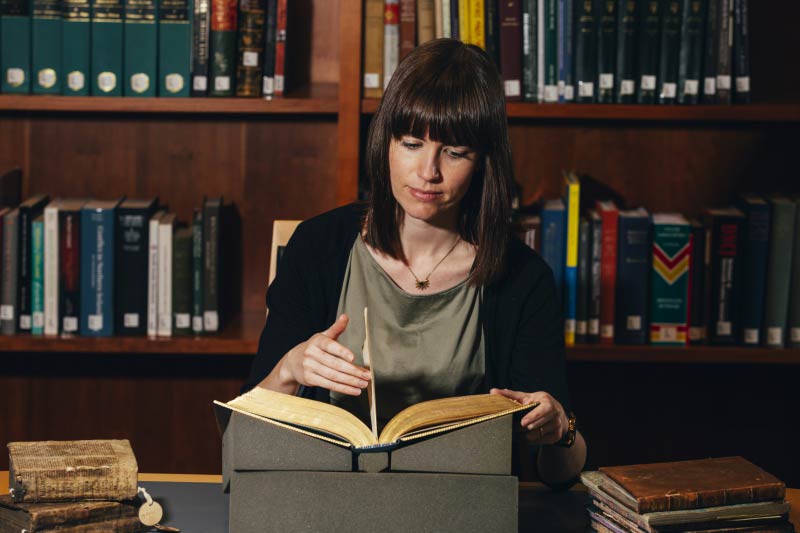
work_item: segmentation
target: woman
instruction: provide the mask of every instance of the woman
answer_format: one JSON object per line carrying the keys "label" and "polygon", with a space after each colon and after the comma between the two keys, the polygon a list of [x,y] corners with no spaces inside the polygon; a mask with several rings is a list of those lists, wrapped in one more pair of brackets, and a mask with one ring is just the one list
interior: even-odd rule
{"label": "woman", "polygon": [[519,429],[538,450],[536,464],[539,476],[546,484],[561,485],[573,480],[584,465],[586,450],[582,436],[569,428],[562,320],[552,273],[541,257],[511,236],[509,225],[512,171],[502,82],[494,65],[482,49],[449,39],[441,39],[420,45],[399,65],[391,80],[368,133],[366,163],[372,191],[368,207],[344,206],[299,225],[283,255],[281,269],[266,295],[269,313],[246,389],[256,386],[333,402],[368,420],[364,390],[370,377],[360,357],[365,331],[362,309],[368,307],[379,416],[386,421],[406,406],[437,397],[489,392],[527,403],[537,400],[541,405],[523,416]]}

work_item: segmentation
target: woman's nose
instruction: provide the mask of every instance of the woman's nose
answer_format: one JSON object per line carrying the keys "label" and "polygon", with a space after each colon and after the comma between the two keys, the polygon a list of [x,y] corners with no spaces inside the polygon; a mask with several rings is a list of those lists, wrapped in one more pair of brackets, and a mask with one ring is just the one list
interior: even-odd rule
{"label": "woman's nose", "polygon": [[439,167],[439,155],[437,151],[429,150],[424,154],[420,161],[418,173],[421,178],[426,181],[435,181],[441,178],[441,175]]}

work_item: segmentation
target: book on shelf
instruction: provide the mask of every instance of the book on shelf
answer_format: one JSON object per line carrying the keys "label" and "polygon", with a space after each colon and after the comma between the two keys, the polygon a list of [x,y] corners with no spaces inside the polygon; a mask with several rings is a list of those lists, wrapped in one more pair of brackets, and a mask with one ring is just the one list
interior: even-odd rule
{"label": "book on shelf", "polygon": [[638,14],[637,63],[637,104],[656,104],[659,60],[660,28],[661,18],[661,1],[638,0],[640,8]]}
{"label": "book on shelf", "polygon": [[591,262],[591,234],[590,223],[587,219],[582,217],[579,226],[578,263],[577,288],[577,297],[575,331],[575,343],[580,344],[584,344],[588,342],[589,336],[589,324],[590,286],[591,280],[590,276]]}
{"label": "book on shelf", "polygon": [[192,249],[193,227],[181,227],[175,231],[173,239],[173,247],[172,258],[173,262],[172,273],[172,312],[173,334],[178,335],[188,335],[192,333]]}
{"label": "book on shelf", "polygon": [[66,200],[58,206],[58,257],[59,283],[58,287],[59,295],[58,317],[60,321],[61,331],[66,334],[76,334],[80,331],[81,303],[81,216],[82,209],[88,200]]}
{"label": "book on shelf", "polygon": [[416,46],[416,0],[400,0],[399,7],[399,60],[404,59]]}
{"label": "book on shelf", "polygon": [[587,342],[592,343],[600,343],[600,327],[602,308],[602,263],[603,241],[603,219],[596,209],[591,209],[589,213],[590,235],[590,252],[588,310],[588,331]]}
{"label": "book on shelf", "polygon": [[204,280],[204,257],[203,250],[204,246],[203,233],[203,212],[202,208],[195,208],[193,213],[192,226],[192,284],[191,288],[192,294],[192,331],[196,334],[201,334],[203,331],[203,302]]}
{"label": "book on shelf", "polygon": [[3,232],[2,251],[2,276],[0,276],[0,332],[4,335],[12,335],[16,333],[18,326],[17,316],[18,312],[18,266],[19,248],[18,244],[19,234],[19,208],[3,209],[3,223],[2,228]]}
{"label": "book on shelf", "polygon": [[564,326],[565,332],[565,345],[570,346],[575,344],[577,310],[578,300],[578,261],[579,253],[580,209],[581,191],[580,180],[576,174],[571,172],[564,175],[564,201],[566,208],[566,238],[564,284],[565,290],[563,297],[565,320]]}
{"label": "book on shelf", "polygon": [[[519,8],[519,23],[520,29],[522,24],[521,17],[521,3],[517,0],[484,0],[484,19],[485,51],[496,65],[501,65],[501,51],[503,46],[501,40],[500,29],[503,5],[507,7]],[[449,5],[449,0],[435,0],[442,4],[442,16],[444,19],[445,9],[444,3]],[[521,53],[521,48],[522,44],[520,35],[519,44],[515,47],[516,53]],[[442,20],[442,33],[450,21],[448,20]],[[449,9],[446,16],[450,16]]]}
{"label": "book on shelf", "polygon": [[[383,50],[384,54],[383,65],[383,86],[385,90],[399,62],[399,5],[398,0],[385,0],[384,5],[384,24],[383,29],[384,43]],[[436,0],[436,4],[441,10],[441,0]]]}
{"label": "book on shelf", "polygon": [[744,194],[739,197],[738,204],[746,219],[743,241],[742,270],[742,286],[741,341],[742,345],[759,346],[762,340],[761,333],[761,327],[763,322],[770,243],[770,204],[764,197],[754,194]]}
{"label": "book on shelf", "polygon": [[61,54],[60,50],[62,25],[61,0],[31,0],[32,4],[31,39],[31,56],[32,94],[60,94],[63,74],[61,67]]}
{"label": "book on shelf", "polygon": [[604,344],[613,344],[615,337],[616,295],[617,265],[619,225],[619,210],[613,201],[600,201],[595,205],[601,218],[602,230],[602,244],[600,274],[600,281],[601,285],[600,294],[601,309],[600,314],[600,341]]}
{"label": "book on shelf", "polygon": [[61,198],[57,198],[49,203],[44,210],[44,233],[43,237],[44,257],[43,271],[44,295],[43,309],[44,317],[43,334],[51,336],[59,333],[59,250],[58,213],[59,207],[65,200]]}
{"label": "book on shelf", "polygon": [[671,104],[677,101],[678,91],[680,48],[681,42],[682,4],[681,0],[666,0],[663,4],[661,10],[660,30],[659,61],[658,87],[657,92],[659,104]]}
{"label": "book on shelf", "polygon": [[745,216],[737,208],[707,209],[704,214],[704,225],[706,229],[706,269],[705,289],[708,341],[712,344],[735,344],[739,338],[740,316],[741,266],[742,230]]}
{"label": "book on shelf", "polygon": [[723,104],[728,104],[732,103],[732,71],[733,35],[732,31],[733,19],[733,0],[719,0],[717,15],[718,21],[716,67],[716,103]]}
{"label": "book on shelf", "polygon": [[704,38],[708,0],[683,0],[678,75],[678,104],[697,104],[702,91],[701,82]]}
{"label": "book on shelf", "polygon": [[0,65],[2,77],[0,81],[0,93],[29,93],[31,86],[31,16],[32,0],[4,0],[0,5]]}
{"label": "book on shelf", "polygon": [[158,9],[158,75],[157,94],[161,97],[190,97],[191,89],[192,55],[194,18],[193,13],[193,0],[159,0]]}
{"label": "book on shelf", "polygon": [[552,270],[556,287],[556,292],[563,306],[565,292],[564,285],[566,233],[567,229],[566,208],[563,199],[548,200],[544,203],[542,211],[542,223],[541,256]]}
{"label": "book on shelf", "polygon": [[18,254],[17,287],[18,295],[17,300],[18,330],[25,332],[30,332],[32,326],[31,299],[32,270],[31,266],[32,260],[31,237],[32,223],[43,211],[49,199],[47,195],[40,194],[30,197],[20,204],[18,210],[19,215],[18,228],[19,233],[18,240]]}
{"label": "book on shelf", "polygon": [[618,0],[617,5],[617,32],[616,55],[615,88],[616,103],[623,104],[635,103],[636,87],[636,43],[638,15],[638,6],[636,1]]}
{"label": "book on shelf", "polygon": [[574,37],[573,32],[574,2],[570,0],[558,0],[557,45],[558,87],[558,99],[559,103],[571,102],[575,101],[574,82]]}
{"label": "book on shelf", "polygon": [[537,102],[544,102],[544,98],[546,79],[546,66],[545,47],[546,37],[545,0],[536,0],[536,8],[537,12],[536,21],[537,25],[536,64],[536,72],[535,70],[537,92],[536,97]]}
{"label": "book on shelf", "polygon": [[544,71],[544,86],[543,101],[546,103],[554,103],[558,101],[558,32],[557,13],[558,9],[557,0],[540,0],[544,5],[544,45],[543,49]]}
{"label": "book on shelf", "polygon": [[159,246],[160,220],[165,214],[165,210],[159,210],[150,217],[148,225],[148,247],[147,288],[147,326],[146,330],[148,337],[156,337],[158,333],[159,295]]}
{"label": "book on shelf", "polygon": [[287,51],[289,48],[289,33],[288,28],[289,14],[292,9],[289,0],[278,0],[277,4],[276,19],[275,69],[275,79],[274,96],[283,96],[288,88],[287,58],[290,57]]}
{"label": "book on shelf", "polygon": [[265,6],[264,40],[263,49],[263,67],[261,91],[261,96],[267,99],[274,97],[275,85],[275,63],[276,59],[275,55],[277,24],[277,0],[267,0]]}
{"label": "book on shelf", "polygon": [[734,23],[733,61],[734,93],[734,102],[739,104],[750,103],[751,99],[750,92],[750,60],[749,13],[748,0],[733,0],[734,4]]}
{"label": "book on shelf", "polygon": [[202,97],[208,95],[208,84],[210,72],[210,54],[211,0],[194,0],[193,8],[192,45],[191,89],[190,94],[195,97]]}
{"label": "book on shelf", "polygon": [[384,42],[383,27],[383,19],[384,9],[382,0],[366,0],[364,7],[363,69],[363,93],[365,98],[380,98],[383,93],[383,46]]}
{"label": "book on shelf", "polygon": [[210,50],[209,55],[209,79],[208,96],[235,96],[236,70],[237,0],[210,0],[211,17],[209,39]]}
{"label": "book on shelf", "polygon": [[597,98],[596,88],[597,70],[597,54],[598,30],[596,12],[594,2],[578,2],[576,6],[575,38],[574,75],[577,90],[576,101],[580,103],[595,103]]}
{"label": "book on shelf", "polygon": [[522,99],[522,42],[523,38],[522,7],[520,2],[513,0],[500,0],[498,13],[499,19],[499,41],[500,69],[503,79],[505,96],[507,101],[517,101]]}
{"label": "book on shelf", "polygon": [[485,50],[486,48],[486,32],[485,9],[484,0],[469,0],[469,16],[470,38],[469,42]]}
{"label": "book on shelf", "polygon": [[124,96],[154,97],[157,93],[158,78],[157,74],[158,62],[158,0],[124,0],[123,63],[124,80],[123,91]]}
{"label": "book on shelf", "polygon": [[81,209],[80,236],[80,335],[85,336],[110,336],[114,334],[114,288],[115,212],[121,202],[117,200],[93,200],[86,203]]}
{"label": "book on shelf", "polygon": [[705,229],[698,219],[692,219],[691,224],[691,238],[692,246],[690,263],[689,282],[690,286],[689,293],[689,344],[696,345],[705,342],[707,335],[705,305],[705,274],[706,262],[705,258],[706,250],[706,234]]}
{"label": "book on shelf", "polygon": [[795,196],[796,215],[795,220],[792,264],[791,283],[789,302],[788,323],[788,343],[791,348],[800,348],[800,196]]}
{"label": "book on shelf", "polygon": [[619,344],[646,344],[649,330],[649,313],[648,304],[649,300],[648,277],[652,253],[651,246],[651,218],[647,209],[639,208],[619,212],[616,292],[615,303],[615,341]]}
{"label": "book on shelf", "polygon": [[173,241],[177,223],[176,213],[167,212],[158,219],[158,265],[157,316],[157,337],[171,337],[173,332],[173,303],[172,299],[173,293],[172,287],[173,277]]}
{"label": "book on shelf", "polygon": [[265,21],[266,23],[265,3],[260,0],[241,0],[239,4],[238,19],[238,44],[236,74],[236,97],[257,97],[262,95],[262,82],[263,70]]}
{"label": "book on shelf", "polygon": [[716,96],[717,76],[717,62],[719,31],[719,16],[718,16],[721,0],[707,0],[707,7],[704,40],[703,65],[702,69],[703,75],[703,82],[700,102],[704,104],[715,104],[717,101]]}
{"label": "book on shelf", "polygon": [[604,0],[599,2],[598,23],[597,57],[598,65],[597,90],[598,94],[597,101],[601,103],[613,103],[615,83],[617,35],[617,3],[612,0]]}
{"label": "book on shelf", "polygon": [[92,96],[121,96],[123,92],[123,63],[124,29],[123,25],[124,15],[124,0],[91,0],[91,57],[90,66],[91,78],[90,91]]}
{"label": "book on shelf", "polygon": [[538,98],[538,78],[537,74],[538,68],[538,15],[537,0],[524,0],[522,4],[522,55],[521,59],[522,65],[522,100],[529,102],[536,102]]}
{"label": "book on shelf", "polygon": [[767,272],[766,294],[763,323],[764,333],[764,345],[771,347],[780,348],[785,347],[787,327],[792,265],[792,243],[793,245],[796,213],[796,203],[788,197],[777,195],[768,196],[771,208],[771,223],[769,253]]}
{"label": "book on shelf", "polygon": [[60,58],[63,77],[61,84],[61,94],[68,96],[85,96],[90,94],[91,79],[90,75],[91,51],[91,6],[89,0],[61,0],[62,17],[61,40],[60,46],[61,54]]}
{"label": "book on shelf", "polygon": [[44,259],[44,225],[43,214],[39,214],[32,222],[31,229],[31,302],[30,306],[31,318],[31,333],[34,335],[42,335],[44,331],[44,279],[43,275]]}
{"label": "book on shelf", "polygon": [[657,213],[652,216],[653,226],[652,264],[650,290],[651,294],[650,327],[650,343],[654,345],[668,345],[683,346],[688,343],[688,316],[691,249],[691,228],[688,221],[682,215],[670,213]]}
{"label": "book on shelf", "polygon": [[470,14],[469,4],[469,0],[458,0],[457,13],[458,11],[458,38],[465,43],[470,43],[471,36],[470,29],[470,22],[469,18]]}
{"label": "book on shelf", "polygon": [[416,0],[417,16],[416,15],[417,29],[417,45],[422,44],[435,38],[435,0]]}

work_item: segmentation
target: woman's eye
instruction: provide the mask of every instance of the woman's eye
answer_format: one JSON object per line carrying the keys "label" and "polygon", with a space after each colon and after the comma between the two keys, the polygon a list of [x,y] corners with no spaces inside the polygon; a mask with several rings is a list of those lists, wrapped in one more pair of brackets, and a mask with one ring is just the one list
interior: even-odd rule
{"label": "woman's eye", "polygon": [[469,154],[469,153],[465,151],[451,150],[448,150],[448,154],[452,157],[459,159],[466,158]]}
{"label": "woman's eye", "polygon": [[409,141],[402,141],[402,144],[405,148],[412,149],[418,148],[421,144],[417,142]]}

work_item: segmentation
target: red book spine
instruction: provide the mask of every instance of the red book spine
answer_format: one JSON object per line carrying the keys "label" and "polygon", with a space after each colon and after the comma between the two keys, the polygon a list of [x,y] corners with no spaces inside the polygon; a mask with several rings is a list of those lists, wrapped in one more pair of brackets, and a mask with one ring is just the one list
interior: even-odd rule
{"label": "red book spine", "polygon": [[399,39],[400,43],[399,56],[400,61],[408,55],[416,46],[416,0],[400,0],[400,14],[399,19],[400,23],[399,30]]}
{"label": "red book spine", "polygon": [[283,96],[285,88],[285,72],[286,68],[285,63],[286,48],[287,28],[287,0],[278,0],[277,5],[276,30],[275,59],[275,85],[274,96]]}
{"label": "red book spine", "polygon": [[59,224],[59,269],[60,279],[59,288],[60,294],[59,315],[62,321],[60,330],[64,333],[77,333],[80,314],[80,229],[79,224],[80,212],[68,212],[61,214]]}
{"label": "red book spine", "polygon": [[600,335],[602,344],[614,344],[615,305],[615,299],[617,264],[618,236],[618,221],[619,213],[617,209],[607,209],[599,208],[602,219],[602,244],[601,267],[601,291],[600,300],[601,304],[600,319]]}
{"label": "red book spine", "polygon": [[501,0],[500,4],[499,15],[500,63],[500,68],[504,82],[506,100],[521,100],[522,52],[522,13],[521,2],[514,0]]}

